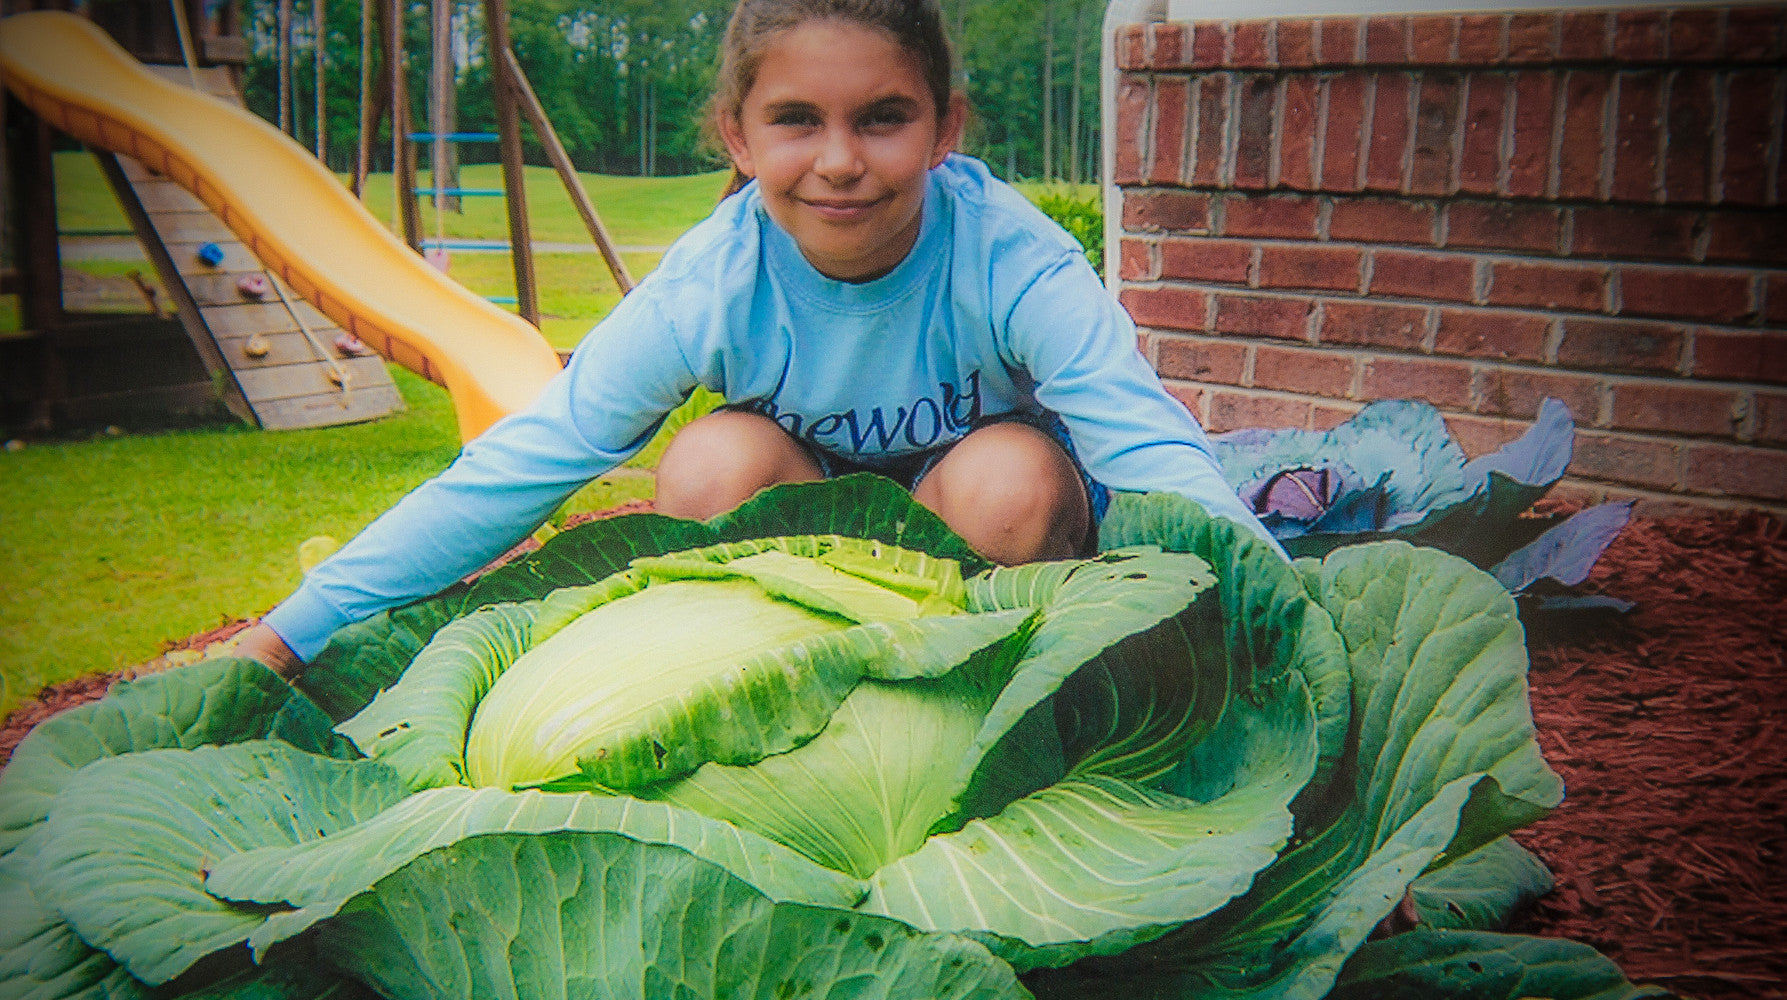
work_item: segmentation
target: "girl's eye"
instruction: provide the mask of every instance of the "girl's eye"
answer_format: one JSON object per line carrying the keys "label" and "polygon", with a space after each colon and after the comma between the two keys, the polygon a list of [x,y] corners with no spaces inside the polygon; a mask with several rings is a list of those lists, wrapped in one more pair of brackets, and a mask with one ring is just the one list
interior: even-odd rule
{"label": "girl's eye", "polygon": [[862,118],[861,127],[868,129],[893,129],[908,124],[913,117],[905,108],[894,106],[872,109]]}
{"label": "girl's eye", "polygon": [[771,125],[798,127],[810,127],[818,124],[818,117],[811,112],[796,110],[787,110],[777,112],[771,116],[770,121]]}

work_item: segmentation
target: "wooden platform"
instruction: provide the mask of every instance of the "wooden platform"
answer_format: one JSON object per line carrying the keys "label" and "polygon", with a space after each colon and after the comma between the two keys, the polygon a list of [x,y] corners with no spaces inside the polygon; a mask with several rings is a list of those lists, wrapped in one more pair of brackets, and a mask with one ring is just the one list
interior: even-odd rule
{"label": "wooden platform", "polygon": [[[206,367],[219,374],[225,402],[235,412],[267,429],[294,429],[366,421],[405,408],[379,356],[348,356],[334,347],[342,329],[287,290],[290,308],[271,290],[257,299],[237,287],[243,278],[266,275],[260,263],[217,217],[183,188],[128,158],[96,154],[162,283],[174,301],[182,325]],[[199,70],[202,89],[239,105],[242,101],[225,69]],[[185,67],[154,67],[171,81],[187,84],[191,80]],[[209,242],[222,250],[222,260],[214,266],[200,258],[200,249]]]}

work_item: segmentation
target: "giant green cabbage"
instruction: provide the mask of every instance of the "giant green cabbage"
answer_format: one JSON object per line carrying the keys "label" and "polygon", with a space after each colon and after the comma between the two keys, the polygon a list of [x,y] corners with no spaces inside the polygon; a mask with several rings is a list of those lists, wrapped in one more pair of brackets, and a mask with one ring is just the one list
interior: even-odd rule
{"label": "giant green cabbage", "polygon": [[[0,778],[0,997],[896,998],[1066,996],[1310,998],[1377,988],[1536,991],[1573,961],[1605,961],[1482,931],[1507,917],[1494,883],[1538,884],[1545,873],[1502,837],[1557,804],[1563,791],[1533,742],[1522,631],[1506,591],[1457,557],[1396,542],[1350,548],[1291,567],[1247,533],[1175,497],[1120,497],[1101,529],[1102,554],[1086,560],[991,568],[902,490],[870,476],[776,489],[710,523],[637,515],[573,528],[510,567],[339,632],[295,689],[250,660],[215,660],[134,681],[36,728]],[[1361,946],[1409,891],[1460,937]],[[1470,966],[1504,977],[1473,984]]]}

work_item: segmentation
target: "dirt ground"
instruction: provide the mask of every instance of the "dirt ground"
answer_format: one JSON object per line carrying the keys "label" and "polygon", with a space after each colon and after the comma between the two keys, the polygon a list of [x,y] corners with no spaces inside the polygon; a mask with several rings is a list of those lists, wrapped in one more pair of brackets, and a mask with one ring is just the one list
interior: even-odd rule
{"label": "dirt ground", "polygon": [[[1525,921],[1525,931],[1586,940],[1620,963],[1634,981],[1652,981],[1699,1000],[1787,998],[1787,741],[1780,715],[1787,684],[1787,525],[1759,514],[1707,518],[1635,519],[1598,564],[1587,588],[1637,603],[1631,614],[1566,633],[1536,630],[1531,638],[1533,708],[1542,747],[1569,790],[1562,808],[1516,837],[1541,855],[1557,875],[1558,886]],[[32,726],[60,709],[101,696],[116,675],[97,675],[54,686],[14,712],[0,729],[0,762]],[[200,648],[241,627],[240,623],[185,640],[178,646]]]}

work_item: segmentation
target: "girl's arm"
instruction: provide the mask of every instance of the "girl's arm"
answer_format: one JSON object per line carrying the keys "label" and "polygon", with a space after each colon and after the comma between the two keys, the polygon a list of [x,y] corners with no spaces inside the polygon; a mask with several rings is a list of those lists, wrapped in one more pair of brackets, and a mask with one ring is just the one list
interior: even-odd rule
{"label": "girl's arm", "polygon": [[1184,406],[1169,394],[1138,349],[1135,325],[1082,256],[1070,252],[1042,271],[1018,299],[1005,327],[1008,350],[1034,379],[1037,402],[1062,417],[1081,461],[1093,478],[1116,490],[1174,492],[1192,499],[1212,513],[1248,527],[1282,553],[1282,548],[1225,480],[1205,432]]}
{"label": "girl's arm", "polygon": [[438,591],[489,563],[535,529],[574,491],[642,447],[662,420],[692,389],[696,380],[648,295],[632,295],[579,346],[566,370],[552,380],[532,407],[504,418],[467,445],[450,467],[411,492],[306,577],[300,588],[264,619],[298,658],[309,661],[338,627]]}

